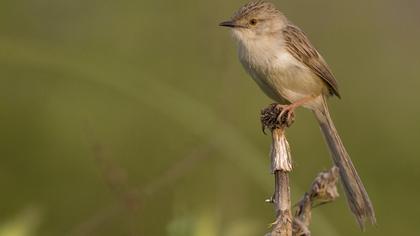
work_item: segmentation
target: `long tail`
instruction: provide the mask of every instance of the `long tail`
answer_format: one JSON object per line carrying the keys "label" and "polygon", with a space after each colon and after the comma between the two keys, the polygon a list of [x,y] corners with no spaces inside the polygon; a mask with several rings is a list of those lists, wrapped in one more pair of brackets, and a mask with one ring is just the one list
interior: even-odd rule
{"label": "long tail", "polygon": [[376,224],[376,220],[374,210],[372,204],[360,178],[341,140],[330,116],[328,108],[324,97],[322,100],[322,106],[314,110],[315,115],[317,118],[321,129],[329,148],[333,160],[335,164],[339,169],[342,182],[347,198],[348,203],[351,210],[355,216],[361,228],[364,229],[365,221],[369,220],[372,224]]}

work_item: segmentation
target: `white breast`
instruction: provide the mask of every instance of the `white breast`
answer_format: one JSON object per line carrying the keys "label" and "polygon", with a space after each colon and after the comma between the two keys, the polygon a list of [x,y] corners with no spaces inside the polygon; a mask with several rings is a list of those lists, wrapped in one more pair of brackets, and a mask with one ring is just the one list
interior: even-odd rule
{"label": "white breast", "polygon": [[325,86],[321,79],[316,76],[308,67],[296,59],[288,52],[279,39],[276,43],[270,40],[260,40],[252,42],[239,43],[239,58],[244,67],[264,92],[271,98],[283,104],[285,100],[292,103],[308,96],[316,96],[321,94]]}

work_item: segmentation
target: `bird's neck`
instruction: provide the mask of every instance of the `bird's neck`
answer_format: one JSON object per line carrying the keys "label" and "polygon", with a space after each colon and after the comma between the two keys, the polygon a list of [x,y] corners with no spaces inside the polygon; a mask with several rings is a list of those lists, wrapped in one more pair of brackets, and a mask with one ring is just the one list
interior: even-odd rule
{"label": "bird's neck", "polygon": [[238,46],[238,52],[240,60],[259,67],[266,67],[270,66],[271,62],[277,58],[279,54],[283,51],[284,47],[282,36],[278,34],[273,34],[250,39],[242,38],[237,40]]}

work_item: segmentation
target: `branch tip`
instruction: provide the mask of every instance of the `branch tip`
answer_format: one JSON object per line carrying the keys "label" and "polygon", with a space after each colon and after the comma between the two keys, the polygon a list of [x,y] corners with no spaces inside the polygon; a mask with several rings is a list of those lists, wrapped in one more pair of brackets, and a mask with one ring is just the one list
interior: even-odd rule
{"label": "branch tip", "polygon": [[273,103],[266,108],[262,110],[261,109],[260,121],[261,119],[263,133],[265,134],[265,129],[267,129],[274,130],[274,129],[290,127],[293,124],[295,117],[293,112],[290,116],[290,119],[288,119],[288,113],[283,114],[285,115],[280,116],[281,113],[283,108],[278,104]]}

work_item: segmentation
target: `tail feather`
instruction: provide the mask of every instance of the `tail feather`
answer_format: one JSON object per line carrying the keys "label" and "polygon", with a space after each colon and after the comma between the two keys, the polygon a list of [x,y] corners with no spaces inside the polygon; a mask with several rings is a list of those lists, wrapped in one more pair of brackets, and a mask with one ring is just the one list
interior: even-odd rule
{"label": "tail feather", "polygon": [[322,106],[314,110],[315,115],[317,118],[321,129],[330,151],[333,161],[340,171],[341,180],[346,194],[348,203],[351,210],[355,216],[361,228],[364,229],[366,220],[370,221],[372,224],[376,224],[376,220],[374,210],[372,204],[361,180],[345,148],[331,119],[325,99],[324,97],[322,101]]}

